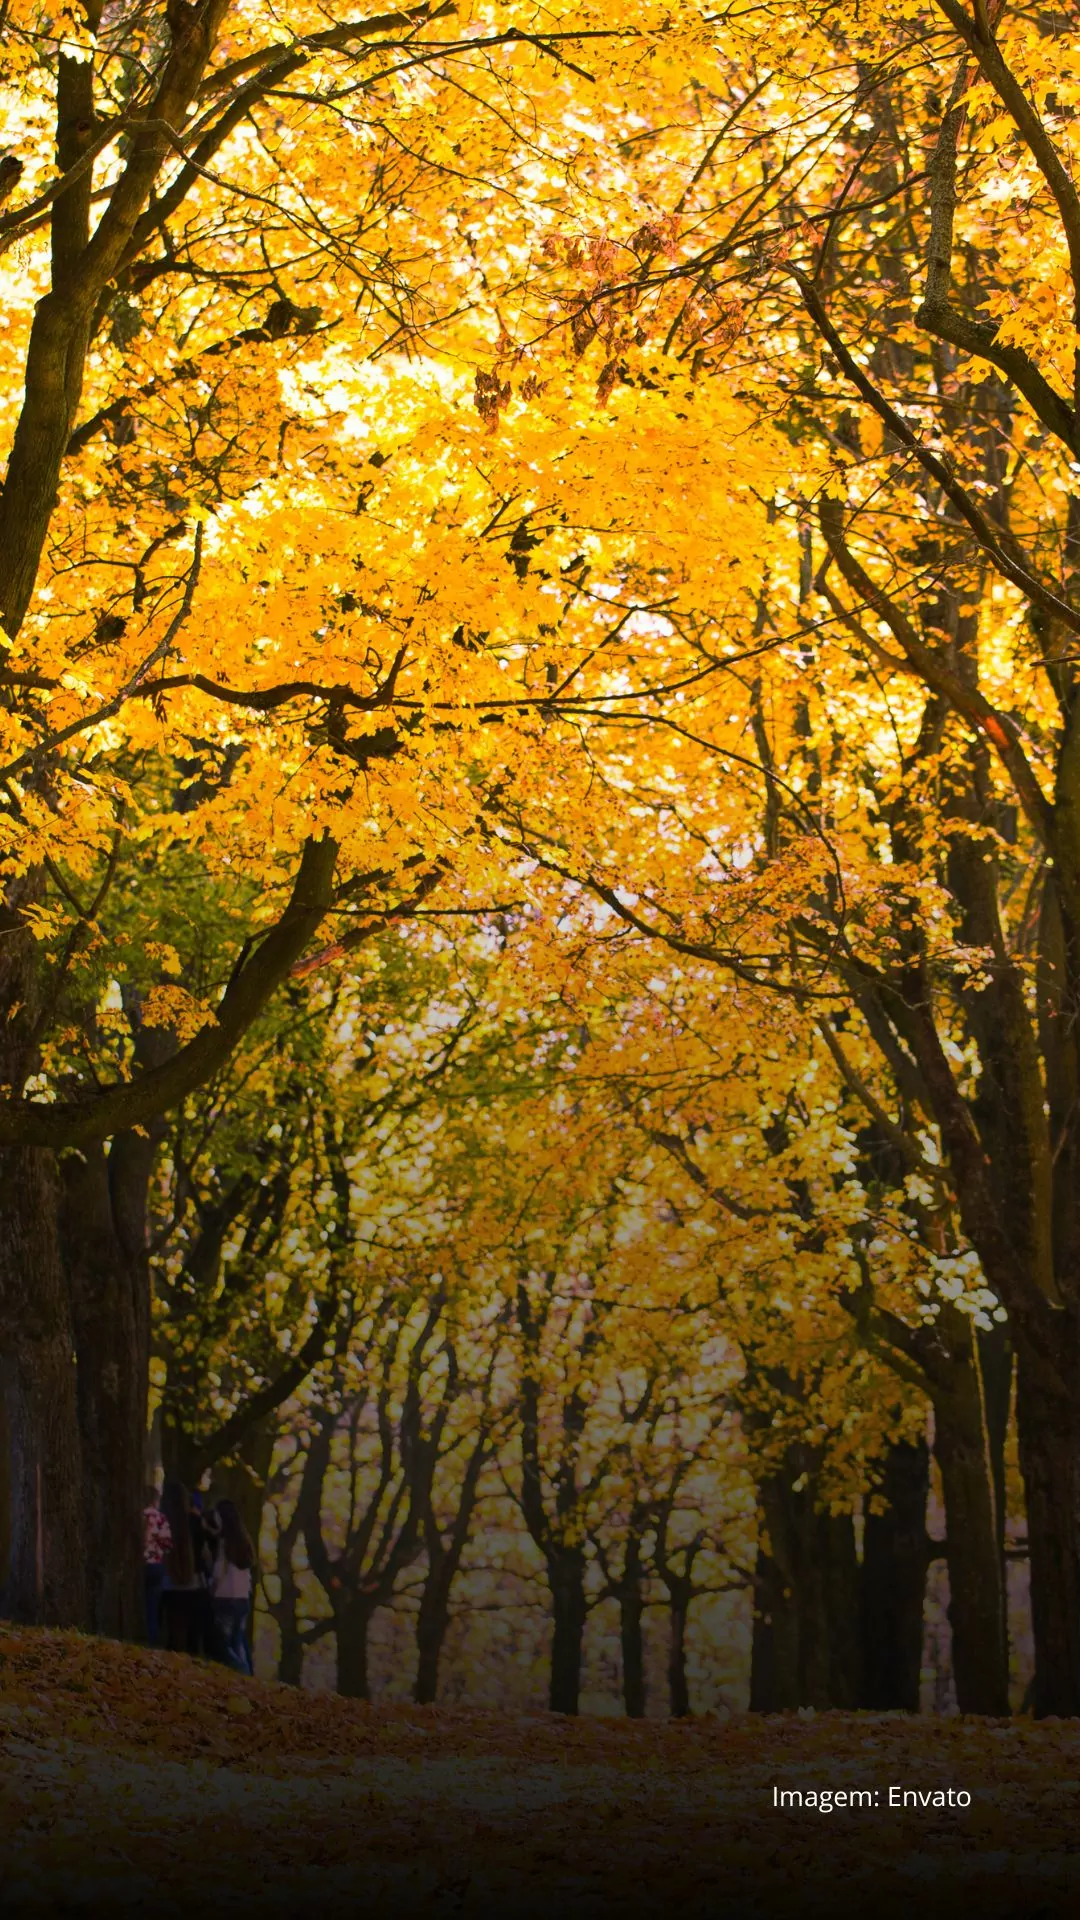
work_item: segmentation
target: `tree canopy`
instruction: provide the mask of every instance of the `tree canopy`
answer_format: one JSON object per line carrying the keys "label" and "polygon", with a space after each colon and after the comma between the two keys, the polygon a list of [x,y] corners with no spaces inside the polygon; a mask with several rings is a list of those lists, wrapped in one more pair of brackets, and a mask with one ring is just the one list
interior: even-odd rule
{"label": "tree canopy", "polygon": [[[21,1618],[137,1630],[139,1494],[148,1415],[177,1473],[230,1475],[277,1555],[264,1583],[285,1665],[332,1630],[347,1691],[366,1691],[369,1621],[405,1595],[416,1616],[419,1698],[429,1696],[481,1513],[506,1543],[499,1579],[543,1578],[552,1619],[551,1704],[576,1711],[588,1613],[616,1607],[628,1711],[642,1709],[641,1610],[668,1608],[672,1710],[685,1710],[687,1615],[703,1593],[745,1594],[753,1616],[752,1704],[917,1705],[926,1566],[944,1552],[959,1703],[1001,1713],[1011,1698],[1007,1554],[1029,1554],[1037,1711],[1080,1713],[1080,1210],[1080,816],[1076,471],[1080,453],[1080,56],[1061,13],[985,0],[875,0],[872,5],[433,4],[356,17],[248,0],[6,0],[0,350],[0,858],[3,862],[0,1279],[10,1515],[6,1607]],[[945,1541],[928,1533],[929,1453]]]}

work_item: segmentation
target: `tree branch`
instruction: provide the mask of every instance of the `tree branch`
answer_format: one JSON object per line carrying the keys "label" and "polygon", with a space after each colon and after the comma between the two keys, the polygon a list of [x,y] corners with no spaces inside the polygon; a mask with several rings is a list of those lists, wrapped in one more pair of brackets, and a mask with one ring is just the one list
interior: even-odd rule
{"label": "tree branch", "polygon": [[921,467],[933,478],[967,524],[1000,573],[1046,613],[1062,621],[1071,632],[1080,634],[1080,613],[1037,578],[1023,559],[1008,550],[1014,545],[1006,531],[992,524],[941,458],[928,449],[859,366],[829,318],[811,281],[800,269],[788,267],[798,285],[811,320],[832,351],[843,372],[900,444],[912,452]]}
{"label": "tree branch", "polygon": [[[1078,451],[1077,416],[1021,348],[995,343],[999,325],[970,319],[950,304],[958,142],[966,111],[961,103],[969,83],[968,62],[961,63],[943,119],[928,172],[931,185],[930,222],[925,296],[914,317],[928,332],[997,367],[1027,399],[1041,422],[1073,452]],[[1001,13],[1001,0],[995,0],[994,15]]]}
{"label": "tree branch", "polygon": [[819,522],[839,572],[877,616],[889,626],[912,668],[929,688],[943,696],[955,710],[987,738],[1008,772],[1018,798],[1045,851],[1053,855],[1055,848],[1055,822],[1053,806],[1046,798],[1018,737],[1013,722],[996,710],[979,689],[951,670],[939,653],[924,644],[904,612],[857,560],[844,536],[840,504],[830,499],[820,502]]}
{"label": "tree branch", "polygon": [[222,1065],[283,980],[332,905],[337,844],[327,836],[306,841],[287,910],[234,973],[211,1022],[167,1061],[126,1081],[89,1092],[82,1099],[49,1103],[22,1099],[0,1102],[0,1142],[59,1148],[87,1145],[151,1120],[208,1079]]}
{"label": "tree branch", "polygon": [[[1067,244],[1074,295],[1073,320],[1080,331],[1080,196],[1036,106],[1007,63],[995,39],[989,15],[983,7],[981,18],[972,18],[958,0],[934,0],[936,4],[973,55],[981,71],[1002,102],[1034,160],[1058,208]],[[1073,361],[1077,371],[1074,387],[1074,409],[1080,408],[1080,348]]]}

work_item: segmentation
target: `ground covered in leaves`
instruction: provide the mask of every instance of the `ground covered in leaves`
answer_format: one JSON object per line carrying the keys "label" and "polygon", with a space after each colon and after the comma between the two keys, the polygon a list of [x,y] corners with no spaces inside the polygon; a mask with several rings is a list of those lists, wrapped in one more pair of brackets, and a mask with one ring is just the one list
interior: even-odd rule
{"label": "ground covered in leaves", "polygon": [[[516,1916],[825,1913],[975,1911],[981,1916],[1055,1915],[1080,1911],[1080,1723],[851,1716],[703,1719],[680,1723],[504,1718],[488,1713],[364,1705],[242,1678],[184,1658],[57,1633],[0,1631],[0,1913],[254,1913],[503,1914]],[[774,1788],[875,1790],[879,1806],[829,1812],[775,1807]],[[890,1809],[888,1788],[970,1791],[971,1808]]]}

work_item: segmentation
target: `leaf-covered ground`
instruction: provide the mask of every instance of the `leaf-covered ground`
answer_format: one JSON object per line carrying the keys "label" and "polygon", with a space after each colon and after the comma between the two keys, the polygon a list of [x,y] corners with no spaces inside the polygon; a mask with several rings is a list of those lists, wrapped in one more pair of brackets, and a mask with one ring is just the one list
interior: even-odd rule
{"label": "leaf-covered ground", "polygon": [[[1080,1723],[939,1721],[837,1715],[638,1724],[393,1707],[376,1708],[233,1676],[219,1668],[70,1634],[0,1632],[0,1914],[306,1914],[576,1916],[886,1912],[1034,1916],[1080,1912]],[[879,1806],[830,1812],[774,1808],[774,1788],[877,1790]],[[969,1790],[970,1809],[890,1810],[888,1789]]]}

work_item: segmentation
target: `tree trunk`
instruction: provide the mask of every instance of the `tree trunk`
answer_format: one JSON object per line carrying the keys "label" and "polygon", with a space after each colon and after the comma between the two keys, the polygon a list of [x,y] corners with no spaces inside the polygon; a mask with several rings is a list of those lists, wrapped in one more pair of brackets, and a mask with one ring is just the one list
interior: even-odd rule
{"label": "tree trunk", "polygon": [[345,1697],[368,1701],[370,1697],[368,1662],[368,1635],[374,1608],[354,1601],[338,1605],[334,1613],[337,1654],[336,1691]]}
{"label": "tree trunk", "polygon": [[8,1414],[10,1534],[3,1612],[27,1623],[84,1627],[87,1623],[87,1562],[82,1519],[82,1476],[73,1331],[59,1247],[57,1175],[53,1155],[42,1149],[12,1147],[0,1155],[0,1190],[4,1198],[0,1223],[0,1387]]}
{"label": "tree trunk", "polygon": [[919,1711],[924,1602],[928,1557],[926,1511],[929,1486],[929,1451],[924,1440],[916,1443],[899,1442],[890,1447],[881,1478],[872,1491],[887,1503],[884,1513],[865,1513],[860,1591],[860,1615],[862,1658],[862,1692],[860,1705],[872,1711]]}
{"label": "tree trunk", "polygon": [[10,1438],[6,1404],[2,1384],[0,1382],[0,1596],[4,1591],[6,1586],[11,1534],[10,1464]]}
{"label": "tree trunk", "polygon": [[278,1601],[268,1601],[272,1615],[279,1629],[279,1647],[277,1677],[280,1682],[299,1687],[302,1683],[305,1640],[299,1625],[300,1595],[294,1560],[296,1546],[300,1532],[302,1516],[298,1501],[287,1524],[278,1531],[275,1565],[279,1589]]}
{"label": "tree trunk", "polygon": [[165,1477],[177,1479],[190,1488],[196,1487],[203,1470],[198,1443],[175,1417],[170,1417],[163,1404],[161,1428],[162,1462]]}
{"label": "tree trunk", "polygon": [[579,1707],[584,1631],[587,1609],[584,1587],[584,1560],[581,1554],[570,1551],[549,1562],[553,1628],[550,1671],[549,1704],[551,1711],[573,1716],[578,1715]]}
{"label": "tree trunk", "polygon": [[298,1588],[294,1577],[287,1585],[283,1575],[281,1600],[275,1612],[280,1638],[277,1677],[281,1683],[298,1687],[302,1686],[304,1653],[304,1640],[298,1622]]}
{"label": "tree trunk", "polygon": [[774,1712],[802,1707],[854,1709],[861,1693],[859,1613],[859,1575],[852,1517],[821,1512],[816,1503],[816,1478],[805,1447],[791,1447],[783,1472],[765,1477],[758,1490],[769,1544],[760,1551],[756,1576],[755,1626],[751,1673],[751,1711]]}
{"label": "tree trunk", "polygon": [[280,1648],[277,1669],[277,1678],[280,1683],[298,1687],[302,1686],[304,1645],[294,1620],[291,1625],[281,1624]]}
{"label": "tree trunk", "polygon": [[1011,1408],[1013,1376],[1013,1347],[1008,1324],[998,1324],[989,1329],[975,1329],[976,1352],[982,1383],[999,1549],[1004,1556],[1007,1503],[1005,1455]]}
{"label": "tree trunk", "polygon": [[827,1700],[836,1708],[849,1711],[856,1709],[862,1688],[859,1630],[859,1573],[853,1517],[849,1514],[818,1513],[815,1532],[821,1546],[824,1577],[815,1593],[817,1637],[824,1645]]}
{"label": "tree trunk", "polygon": [[145,1239],[145,1207],[153,1150],[150,1140],[122,1134],[107,1152],[97,1145],[63,1161],[62,1248],[72,1307],[78,1365],[78,1404],[82,1449],[85,1525],[90,1568],[89,1623],[93,1632],[131,1640],[144,1635],[141,1521],[143,1503],[149,1356],[150,1284]]}
{"label": "tree trunk", "polygon": [[433,1704],[437,1697],[440,1658],[450,1619],[450,1594],[457,1573],[472,1507],[470,1503],[468,1514],[460,1507],[451,1548],[446,1547],[429,1507],[426,1545],[428,1569],[421,1596],[416,1626],[417,1666],[413,1695],[416,1704]]}
{"label": "tree trunk", "polygon": [[771,1714],[779,1711],[781,1697],[794,1691],[794,1682],[787,1683],[787,1674],[794,1671],[795,1661],[788,1648],[794,1625],[791,1598],[786,1592],[779,1567],[765,1547],[759,1545],[755,1564],[749,1707],[751,1713]]}
{"label": "tree trunk", "polygon": [[621,1661],[625,1715],[632,1718],[644,1718],[646,1707],[643,1626],[644,1599],[639,1541],[633,1538],[628,1541],[623,1576],[619,1587]]}
{"label": "tree trunk", "polygon": [[1037,1715],[1080,1715],[1080,1382],[1077,1366],[1080,1343],[1075,1317],[1064,1311],[1055,1314],[1057,1341],[1054,1352],[1017,1327],[1017,1409],[1020,1461],[1026,1492],[1033,1629],[1036,1660],[1034,1708]]}
{"label": "tree trunk", "polygon": [[688,1718],[691,1713],[686,1666],[686,1634],[691,1593],[688,1584],[678,1583],[670,1593],[670,1638],[668,1668],[669,1702],[670,1713],[673,1718]]}
{"label": "tree trunk", "polygon": [[942,1416],[936,1404],[935,1454],[941,1470],[946,1522],[950,1600],[948,1612],[952,1634],[952,1660],[958,1705],[961,1712],[1008,1715],[1008,1646],[1004,1563],[997,1541],[984,1433],[972,1432],[964,1421]]}
{"label": "tree trunk", "polygon": [[439,1595],[428,1601],[428,1584],[426,1584],[421,1600],[417,1623],[417,1668],[413,1694],[416,1704],[433,1704],[437,1698],[440,1658],[450,1618],[449,1607]]}
{"label": "tree trunk", "polygon": [[428,1474],[413,1491],[423,1512],[423,1528],[428,1570],[420,1601],[417,1624],[418,1661],[413,1698],[419,1704],[433,1704],[437,1697],[440,1658],[450,1620],[450,1597],[471,1533],[482,1474],[489,1457],[487,1425],[482,1424],[473,1442],[457,1498],[457,1506],[448,1538],[443,1535],[432,1499],[432,1474]]}

